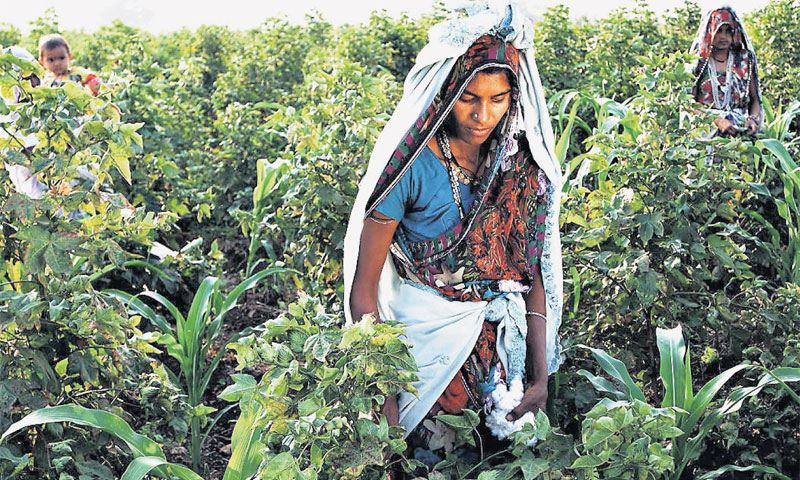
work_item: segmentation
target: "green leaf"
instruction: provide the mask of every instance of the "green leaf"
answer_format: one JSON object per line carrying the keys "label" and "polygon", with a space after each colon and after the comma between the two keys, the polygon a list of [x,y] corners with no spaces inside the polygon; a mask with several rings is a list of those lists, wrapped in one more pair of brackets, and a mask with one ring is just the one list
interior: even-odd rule
{"label": "green leaf", "polygon": [[50,233],[39,225],[34,225],[32,226],[21,230],[15,234],[15,237],[25,241],[27,241],[37,245],[45,244],[50,242]]}
{"label": "green leaf", "polygon": [[151,456],[145,456],[136,458],[130,463],[119,480],[141,480],[155,468],[163,466],[168,467],[171,475],[176,477],[181,480],[203,480],[202,477],[186,467],[169,462],[162,458]]}
{"label": "green leaf", "polygon": [[65,376],[66,375],[66,371],[68,364],[68,358],[65,358],[58,362],[57,362],[54,368],[56,373],[61,377]]}
{"label": "green leaf", "polygon": [[610,375],[624,384],[628,390],[627,394],[630,400],[638,399],[646,403],[646,399],[640,388],[635,384],[623,362],[619,361],[602,350],[589,347],[581,344],[580,347],[590,350],[600,366]]}
{"label": "green leaf", "polygon": [[762,385],[776,383],[780,384],[795,401],[800,405],[800,396],[791,389],[785,382],[795,382],[800,381],[800,368],[780,367],[770,371],[765,368],[763,369],[767,372],[760,378],[758,385]]}
{"label": "green leaf", "polygon": [[323,455],[322,450],[316,442],[312,444],[310,455],[310,460],[313,465],[318,468],[322,465]]}
{"label": "green leaf", "polygon": [[435,416],[436,420],[458,429],[466,430],[470,430],[477,426],[479,422],[479,417],[476,422],[477,414],[469,409],[464,409],[461,415],[449,415],[445,414]]}
{"label": "green leaf", "polygon": [[129,145],[122,144],[108,140],[109,153],[113,161],[115,166],[119,172],[127,182],[128,184],[132,184],[131,177],[131,173],[129,159],[135,153]]}
{"label": "green leaf", "polygon": [[265,480],[283,478],[282,474],[294,471],[298,468],[295,460],[290,452],[284,452],[277,455],[265,459],[263,467],[260,470],[263,476],[259,477]]}
{"label": "green leaf", "polygon": [[730,368],[715,377],[703,386],[694,398],[690,409],[688,418],[683,416],[679,419],[678,426],[687,434],[693,430],[700,417],[702,416],[709,404],[720,389],[739,371],[753,367],[749,365],[741,364]]}
{"label": "green leaf", "polygon": [[65,252],[56,250],[52,245],[48,245],[45,250],[44,257],[47,264],[55,273],[62,274],[69,274],[72,270],[72,264],[70,256],[65,254]]}
{"label": "green leaf", "polygon": [[770,192],[764,184],[760,183],[755,183],[747,182],[750,191],[759,195],[767,196],[768,197],[772,197]]}
{"label": "green leaf", "polygon": [[609,417],[601,417],[591,423],[589,429],[584,431],[584,437],[583,439],[585,448],[590,449],[595,447],[617,433],[619,429],[613,419]]}
{"label": "green leaf", "polygon": [[724,466],[700,476],[698,480],[707,480],[717,478],[722,475],[733,471],[740,472],[748,472],[752,471],[755,472],[768,473],[774,475],[779,479],[784,480],[791,480],[788,476],[784,475],[772,467],[761,465],[752,465],[745,467],[741,467],[733,465],[726,465]]}
{"label": "green leaf", "polygon": [[686,348],[681,327],[678,326],[672,329],[656,328],[657,345],[660,355],[660,376],[665,388],[665,392],[661,407],[676,407],[683,408],[687,397],[686,388],[691,390],[692,384],[686,385],[686,378],[684,358]]}
{"label": "green leaf", "polygon": [[481,472],[477,478],[477,480],[497,480],[499,477],[499,473],[501,472],[494,470],[487,470],[489,471],[485,471]]}
{"label": "green leaf", "polygon": [[594,468],[604,464],[605,463],[599,456],[595,455],[587,455],[578,457],[569,468],[571,469],[586,468]]}
{"label": "green leaf", "polygon": [[530,454],[531,459],[523,457],[519,460],[523,460],[519,466],[525,480],[533,480],[540,477],[539,476],[543,473],[551,469],[550,461],[544,458],[537,458]]}
{"label": "green leaf", "polygon": [[266,411],[252,402],[246,403],[240,402],[241,414],[235,425],[231,440],[232,452],[222,480],[246,480],[251,478],[258,470],[261,459],[260,451],[264,446],[259,439],[262,429],[256,425]]}
{"label": "green leaf", "polygon": [[298,414],[301,416],[305,416],[310,415],[318,411],[322,406],[319,399],[313,397],[309,397],[300,402],[297,407],[298,409]]}
{"label": "green leaf", "polygon": [[609,393],[614,396],[617,400],[621,400],[627,398],[627,395],[619,390],[612,382],[602,377],[599,377],[585,370],[582,369],[575,372],[579,375],[583,376],[588,379],[594,388],[600,392]]}
{"label": "green leaf", "polygon": [[100,429],[107,433],[113,434],[125,442],[136,457],[143,456],[152,456],[160,458],[166,458],[157,443],[142,435],[135,433],[127,423],[119,417],[113,414],[99,410],[85,408],[75,405],[61,405],[63,406],[50,407],[35,411],[13,424],[3,434],[0,441],[4,440],[11,435],[23,429],[31,426],[56,422],[71,422]]}
{"label": "green leaf", "polygon": [[13,455],[9,449],[5,447],[0,447],[0,459],[10,461],[16,464],[26,463],[30,457],[28,454],[18,457]]}
{"label": "green leaf", "polygon": [[227,386],[218,396],[220,398],[231,402],[239,400],[245,393],[253,390],[258,386],[257,382],[253,376],[246,374],[232,374],[231,377],[235,384]]}

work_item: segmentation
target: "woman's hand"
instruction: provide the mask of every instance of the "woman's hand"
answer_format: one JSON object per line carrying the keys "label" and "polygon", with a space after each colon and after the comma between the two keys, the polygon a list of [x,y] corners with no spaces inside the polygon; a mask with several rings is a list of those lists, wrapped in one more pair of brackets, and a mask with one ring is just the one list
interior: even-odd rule
{"label": "woman's hand", "polygon": [[722,118],[715,118],[714,123],[720,132],[724,134],[733,136],[739,133],[738,128],[730,121],[726,119]]}
{"label": "woman's hand", "polygon": [[528,412],[533,412],[535,415],[540,409],[545,411],[548,394],[548,388],[546,377],[543,381],[531,383],[527,385],[521,403],[506,416],[507,421],[514,421],[518,419]]}
{"label": "woman's hand", "polygon": [[749,117],[748,118],[745,124],[745,130],[751,135],[756,135],[759,131],[760,130],[759,125],[753,118]]}

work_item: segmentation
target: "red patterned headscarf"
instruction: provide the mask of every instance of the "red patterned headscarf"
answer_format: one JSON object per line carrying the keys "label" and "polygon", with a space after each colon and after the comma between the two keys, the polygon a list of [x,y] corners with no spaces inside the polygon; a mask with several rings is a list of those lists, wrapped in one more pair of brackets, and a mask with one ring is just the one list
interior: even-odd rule
{"label": "red patterned headscarf", "polygon": [[743,48],[743,43],[742,26],[730,8],[723,8],[714,11],[709,15],[705,31],[705,35],[699,45],[699,54],[703,59],[707,59],[711,52],[713,39],[720,28],[724,25],[729,25],[733,34],[733,38],[732,49],[739,50]]}

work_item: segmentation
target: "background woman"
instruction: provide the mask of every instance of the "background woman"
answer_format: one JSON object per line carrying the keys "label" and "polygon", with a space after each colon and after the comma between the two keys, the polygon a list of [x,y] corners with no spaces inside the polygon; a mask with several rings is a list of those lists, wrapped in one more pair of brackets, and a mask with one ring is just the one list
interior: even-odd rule
{"label": "background woman", "polygon": [[692,49],[700,57],[692,69],[695,79],[692,93],[696,101],[709,107],[717,116],[714,121],[718,131],[725,135],[734,135],[744,132],[753,135],[760,131],[762,122],[761,96],[755,52],[741,21],[735,11],[730,6],[708,11],[701,22]]}
{"label": "background woman", "polygon": [[382,319],[402,322],[419,369],[416,396],[407,392],[387,400],[384,411],[389,421],[406,426],[409,444],[419,459],[431,464],[442,458],[436,454],[453,447],[443,425],[434,419],[437,413],[460,413],[464,407],[488,412],[486,424],[500,438],[507,436],[547,403],[547,375],[558,368],[560,360],[557,332],[561,311],[562,282],[558,215],[562,176],[554,152],[552,131],[532,52],[532,24],[515,4],[494,8],[472,4],[468,16],[435,26],[406,81],[404,97],[378,140],[352,212],[345,242],[345,296],[350,320],[371,313]]}

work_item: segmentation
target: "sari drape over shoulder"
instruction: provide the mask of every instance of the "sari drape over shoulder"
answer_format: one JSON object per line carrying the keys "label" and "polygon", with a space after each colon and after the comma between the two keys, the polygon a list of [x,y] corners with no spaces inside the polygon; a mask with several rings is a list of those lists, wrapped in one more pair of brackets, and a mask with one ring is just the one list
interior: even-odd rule
{"label": "sari drape over shoulder", "polygon": [[396,320],[406,325],[406,333],[419,368],[418,395],[400,395],[400,422],[410,431],[419,423],[467,358],[486,320],[497,322],[497,350],[510,379],[519,381],[524,375],[525,337],[527,330],[523,293],[531,288],[534,270],[541,270],[546,297],[548,374],[556,370],[561,362],[557,331],[560,324],[562,303],[561,249],[558,225],[562,180],[546,103],[533,56],[531,20],[515,1],[489,4],[471,3],[466,17],[436,25],[430,32],[430,43],[421,51],[405,83],[404,95],[377,141],[351,214],[345,241],[345,312],[351,320],[349,301],[364,220],[394,188],[445,121],[455,103],[474,76],[487,69],[507,71],[512,89],[510,108],[496,128],[473,204],[458,224],[434,238],[411,242],[397,228],[378,285],[378,312],[383,320]]}

